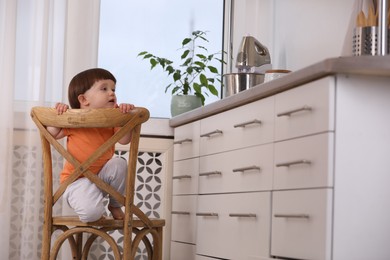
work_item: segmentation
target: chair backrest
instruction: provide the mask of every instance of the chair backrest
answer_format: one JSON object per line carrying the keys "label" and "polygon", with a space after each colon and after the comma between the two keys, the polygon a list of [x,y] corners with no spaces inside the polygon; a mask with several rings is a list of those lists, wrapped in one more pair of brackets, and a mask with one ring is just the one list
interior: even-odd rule
{"label": "chair backrest", "polygon": [[[52,212],[52,208],[64,192],[67,186],[77,179],[82,175],[88,178],[93,182],[101,189],[108,193],[125,206],[125,212],[124,227],[128,226],[128,222],[132,220],[134,214],[144,222],[148,226],[150,226],[150,220],[138,208],[133,205],[134,199],[134,191],[137,159],[141,125],[149,119],[149,111],[144,108],[138,107],[127,113],[122,113],[117,109],[71,109],[59,116],[54,108],[38,107],[34,107],[31,111],[31,116],[40,131],[43,152],[44,170],[44,189],[45,203],[44,208],[45,220],[51,221]],[[82,163],[77,161],[71,154],[67,152],[66,148],[49,133],[46,128],[48,126],[63,128],[99,128],[122,127],[111,138],[93,153],[89,159]],[[91,172],[88,169],[91,164],[103,154],[106,150],[110,148],[129,131],[132,133],[129,151],[128,172],[125,196],[122,195]],[[53,191],[53,178],[51,154],[51,145],[69,162],[74,165],[75,171],[60,185],[56,191]]]}

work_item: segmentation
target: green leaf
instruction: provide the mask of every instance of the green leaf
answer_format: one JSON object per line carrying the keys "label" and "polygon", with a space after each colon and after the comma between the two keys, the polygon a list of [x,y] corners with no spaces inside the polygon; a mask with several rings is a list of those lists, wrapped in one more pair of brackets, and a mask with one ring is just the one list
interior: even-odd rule
{"label": "green leaf", "polygon": [[192,61],[192,58],[187,58],[183,64],[180,66],[188,66],[188,63],[189,65]]}
{"label": "green leaf", "polygon": [[208,82],[207,78],[204,74],[200,74],[200,77],[199,78],[202,85],[207,86],[208,86]]}
{"label": "green leaf", "polygon": [[181,59],[185,59],[188,55],[190,51],[191,50],[188,50],[184,51],[181,57]]}
{"label": "green leaf", "polygon": [[172,72],[173,74],[175,70],[172,66],[168,65],[165,69],[167,72],[168,70],[168,75],[172,74]]}
{"label": "green leaf", "polygon": [[217,74],[218,74],[218,69],[214,68],[216,67],[211,66],[207,66],[207,67],[210,71],[211,72]]}
{"label": "green leaf", "polygon": [[192,67],[188,67],[186,70],[187,73],[191,75],[193,72],[193,68]]}
{"label": "green leaf", "polygon": [[145,59],[153,57],[153,55],[151,54],[146,54],[143,58]]}
{"label": "green leaf", "polygon": [[202,105],[204,105],[205,101],[205,99],[204,94],[203,96],[200,92],[196,92],[195,95],[201,98]]}
{"label": "green leaf", "polygon": [[190,42],[191,42],[191,38],[185,38],[182,42],[182,46],[184,46]]}
{"label": "green leaf", "polygon": [[181,74],[180,70],[178,70],[173,74],[173,78],[175,82],[176,81],[180,80],[181,76]]}
{"label": "green leaf", "polygon": [[215,87],[214,85],[208,85],[208,89],[213,95],[218,96],[218,91]]}
{"label": "green leaf", "polygon": [[216,60],[220,62],[220,63],[227,64],[224,60],[216,58]]}
{"label": "green leaf", "polygon": [[137,57],[138,56],[142,56],[146,54],[147,53],[149,52],[146,51],[145,51],[138,53]]}
{"label": "green leaf", "polygon": [[151,58],[153,59],[150,59],[151,69],[153,69],[158,63],[155,59]]}
{"label": "green leaf", "polygon": [[197,54],[196,56],[203,60],[207,59],[205,58],[207,57],[201,54]]}
{"label": "green leaf", "polygon": [[158,59],[159,64],[163,67],[161,68],[165,68],[165,59],[159,58]]}
{"label": "green leaf", "polygon": [[173,88],[171,93],[174,94],[180,90],[180,87],[176,86],[177,87]]}
{"label": "green leaf", "polygon": [[197,65],[201,68],[204,69],[205,68],[205,64],[203,62],[197,61],[193,63]]}
{"label": "green leaf", "polygon": [[168,84],[170,85],[167,85],[165,89],[165,93],[166,93],[168,89],[169,89],[172,84]]}
{"label": "green leaf", "polygon": [[196,93],[201,93],[201,86],[197,83],[193,83],[193,88]]}

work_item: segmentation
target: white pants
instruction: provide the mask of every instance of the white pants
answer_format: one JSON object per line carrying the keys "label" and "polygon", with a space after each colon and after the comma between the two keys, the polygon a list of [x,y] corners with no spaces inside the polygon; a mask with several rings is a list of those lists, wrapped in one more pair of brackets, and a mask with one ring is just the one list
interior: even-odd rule
{"label": "white pants", "polygon": [[[87,178],[80,178],[68,186],[64,194],[64,198],[79,217],[82,222],[92,222],[100,219],[105,212],[105,208],[103,204],[103,200],[107,193],[103,193],[98,187]],[[113,158],[107,162],[98,174],[98,177],[110,185],[120,193],[124,195],[126,182],[127,168],[127,162],[122,158]],[[122,206],[120,203],[110,196],[109,201],[109,205],[113,207],[118,207]]]}

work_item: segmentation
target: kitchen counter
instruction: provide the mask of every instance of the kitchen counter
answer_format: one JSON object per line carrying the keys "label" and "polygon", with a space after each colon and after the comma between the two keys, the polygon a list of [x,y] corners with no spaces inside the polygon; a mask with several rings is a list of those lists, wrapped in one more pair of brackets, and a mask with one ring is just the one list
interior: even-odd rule
{"label": "kitchen counter", "polygon": [[353,57],[347,57],[331,58],[293,72],[281,78],[265,83],[256,86],[252,88],[197,109],[180,115],[170,119],[169,124],[172,128],[201,119],[205,117],[231,109],[260,99],[295,87],[318,79],[329,75],[340,74],[370,75],[373,76],[390,76],[390,56],[361,56]]}

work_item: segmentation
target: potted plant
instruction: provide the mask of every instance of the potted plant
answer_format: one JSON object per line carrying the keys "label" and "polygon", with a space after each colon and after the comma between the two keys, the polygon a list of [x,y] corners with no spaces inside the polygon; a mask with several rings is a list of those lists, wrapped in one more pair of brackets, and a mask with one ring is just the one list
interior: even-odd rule
{"label": "potted plant", "polygon": [[222,84],[221,79],[221,75],[216,67],[211,65],[214,60],[221,64],[226,63],[220,57],[223,52],[218,52],[209,54],[207,49],[203,44],[208,42],[205,31],[193,31],[190,39],[185,37],[182,41],[180,61],[181,65],[175,65],[170,59],[159,57],[147,51],[141,52],[137,55],[149,61],[153,70],[158,65],[171,77],[172,81],[169,85],[165,87],[165,94],[170,88],[172,96],[171,109],[172,116],[174,116],[198,107],[204,105],[206,97],[210,94],[217,96],[219,92],[215,86],[215,83],[219,82]]}

